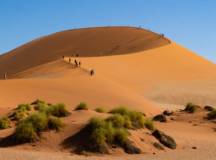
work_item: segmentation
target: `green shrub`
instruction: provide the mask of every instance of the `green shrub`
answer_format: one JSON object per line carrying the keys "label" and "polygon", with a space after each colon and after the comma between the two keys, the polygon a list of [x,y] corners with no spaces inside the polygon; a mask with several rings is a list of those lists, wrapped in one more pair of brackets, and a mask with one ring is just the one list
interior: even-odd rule
{"label": "green shrub", "polygon": [[25,118],[26,114],[25,112],[19,110],[15,110],[10,116],[9,114],[9,118],[11,118],[11,120],[19,121]]}
{"label": "green shrub", "polygon": [[132,128],[136,129],[145,127],[144,126],[145,118],[144,119],[144,114],[140,112],[134,111],[130,111],[127,109],[123,107],[118,107],[120,108],[116,108],[110,111],[110,113],[114,114],[114,115],[118,114],[123,116],[124,118],[124,127],[128,128],[128,129]]}
{"label": "green shrub", "polygon": [[0,118],[0,129],[5,129],[10,127],[10,122],[8,118],[7,117],[4,117]]}
{"label": "green shrub", "polygon": [[96,108],[95,111],[99,113],[104,113],[106,111],[104,109],[99,107],[100,108]]}
{"label": "green shrub", "polygon": [[129,117],[132,123],[132,126],[137,129],[138,128],[143,128],[144,126],[145,119],[144,118],[143,114],[140,112],[132,111],[130,112],[129,113]]}
{"label": "green shrub", "polygon": [[59,104],[49,106],[47,110],[47,114],[48,114],[58,117],[64,117],[69,115],[70,114],[68,110],[66,108],[64,104],[61,103]]}
{"label": "green shrub", "polygon": [[82,102],[76,106],[75,110],[88,110],[87,104],[83,102]]}
{"label": "green shrub", "polygon": [[155,129],[153,122],[153,121],[149,119],[145,119],[144,124],[146,128],[152,131],[156,130]]}
{"label": "green shrub", "polygon": [[189,113],[194,113],[199,107],[199,106],[192,103],[188,103],[185,108],[184,111],[185,111]]}
{"label": "green shrub", "polygon": [[47,130],[48,122],[48,118],[46,114],[44,113],[43,113],[37,112],[39,113],[34,113],[26,118],[27,119],[22,120],[26,123],[30,123],[34,126],[33,127],[37,133],[45,130],[46,128]]}
{"label": "green shrub", "polygon": [[58,131],[62,130],[60,129],[64,127],[64,123],[62,122],[60,118],[54,116],[50,116],[48,119],[48,128],[51,129]]}
{"label": "green shrub", "polygon": [[40,103],[40,102],[36,104],[35,103],[34,109],[40,112],[46,112],[48,108],[48,105],[44,103]]}
{"label": "green shrub", "polygon": [[114,139],[116,144],[124,145],[128,140],[128,136],[129,134],[127,130],[123,128],[119,128],[121,129],[116,129],[114,135]]}
{"label": "green shrub", "polygon": [[120,107],[112,109],[109,113],[116,114],[124,115],[128,115],[129,111],[129,110],[124,107]]}
{"label": "green shrub", "polygon": [[216,119],[216,109],[213,110],[207,114],[207,117],[209,120]]}
{"label": "green shrub", "polygon": [[17,108],[16,109],[16,110],[24,112],[26,111],[30,111],[31,110],[31,106],[28,104],[19,104]]}
{"label": "green shrub", "polygon": [[37,140],[38,138],[38,136],[35,130],[33,125],[31,124],[33,123],[27,122],[21,122],[23,123],[19,123],[15,131],[14,136],[17,142],[22,142],[20,143],[27,142],[32,142]]}
{"label": "green shrub", "polygon": [[114,114],[114,115],[107,118],[106,121],[110,121],[113,125],[115,127],[124,127],[125,123],[125,119],[124,116],[123,116],[119,114]]}

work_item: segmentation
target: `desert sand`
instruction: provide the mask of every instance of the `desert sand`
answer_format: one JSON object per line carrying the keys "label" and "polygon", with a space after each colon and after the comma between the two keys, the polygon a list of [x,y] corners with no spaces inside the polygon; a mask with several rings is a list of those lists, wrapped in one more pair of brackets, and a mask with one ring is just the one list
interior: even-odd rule
{"label": "desert sand", "polygon": [[[144,29],[131,27],[97,27],[71,30],[60,32],[39,38],[21,46],[5,54],[0,56],[0,114],[2,115],[14,108],[21,103],[28,103],[38,98],[54,103],[62,102],[66,104],[69,109],[73,113],[71,117],[65,120],[68,125],[63,132],[59,134],[53,133],[45,133],[45,137],[52,137],[52,143],[48,140],[44,140],[33,147],[27,144],[19,146],[4,148],[0,148],[0,159],[4,160],[17,159],[41,159],[75,159],[145,159],[176,160],[189,159],[193,160],[206,159],[213,160],[216,155],[215,137],[214,124],[203,121],[201,115],[197,114],[192,117],[193,124],[189,123],[190,115],[178,115],[175,121],[171,121],[165,124],[156,123],[157,127],[173,136],[179,145],[175,151],[171,150],[159,151],[149,146],[155,140],[147,135],[142,138],[149,140],[149,143],[144,145],[136,138],[142,136],[147,130],[133,133],[136,143],[146,151],[141,155],[129,156],[121,152],[106,156],[96,155],[86,157],[72,154],[66,149],[62,149],[60,144],[61,140],[76,132],[93,116],[106,116],[106,114],[99,114],[91,110],[87,111],[75,112],[72,111],[77,104],[83,101],[88,103],[91,109],[98,107],[103,107],[108,110],[119,105],[124,105],[132,109],[144,112],[149,116],[151,116],[161,112],[165,109],[174,110],[182,108],[188,102],[192,102],[201,105],[216,105],[216,65],[161,35]],[[13,131],[13,127],[4,131],[0,131],[0,137],[3,137]],[[81,61],[81,67],[74,67],[74,64],[69,64],[69,57],[73,63],[76,60]],[[90,69],[94,69],[96,75],[90,76]],[[197,150],[192,149],[193,145],[197,147]],[[5,72],[8,78],[4,80]],[[197,126],[193,126],[194,123],[200,124]]]}

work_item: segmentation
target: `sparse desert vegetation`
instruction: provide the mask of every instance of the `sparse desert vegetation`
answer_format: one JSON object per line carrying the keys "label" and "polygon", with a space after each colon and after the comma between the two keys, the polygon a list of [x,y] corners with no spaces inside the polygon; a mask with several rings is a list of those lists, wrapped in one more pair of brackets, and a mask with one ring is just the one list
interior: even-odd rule
{"label": "sparse desert vegetation", "polygon": [[6,129],[10,127],[10,120],[6,117],[1,117],[0,120],[0,129]]}
{"label": "sparse desert vegetation", "polygon": [[99,107],[95,109],[96,112],[101,113],[105,113],[106,112],[104,108]]}
{"label": "sparse desert vegetation", "polygon": [[75,110],[88,110],[88,107],[86,103],[84,102],[79,103],[76,107]]}
{"label": "sparse desert vegetation", "polygon": [[199,108],[201,107],[197,105],[192,103],[187,103],[187,105],[185,107],[184,111],[189,113],[193,113],[197,111],[198,107]]}

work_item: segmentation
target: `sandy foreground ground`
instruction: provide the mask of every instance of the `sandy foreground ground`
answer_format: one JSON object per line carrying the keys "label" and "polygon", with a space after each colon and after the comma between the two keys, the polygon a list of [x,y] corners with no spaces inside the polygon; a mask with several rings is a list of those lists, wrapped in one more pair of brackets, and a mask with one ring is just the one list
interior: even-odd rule
{"label": "sandy foreground ground", "polygon": [[1,149],[0,152],[0,159],[3,160],[48,160],[46,159],[53,160],[132,160],[130,159],[137,160],[144,160],[142,159],[149,160],[215,160],[216,152],[215,154],[216,147],[215,143],[202,148],[195,150],[182,150],[172,151],[164,153],[161,153],[157,155],[125,155],[113,156],[109,155],[103,156],[86,156],[72,155],[61,153],[51,153],[41,152],[25,151],[21,151],[10,149]]}

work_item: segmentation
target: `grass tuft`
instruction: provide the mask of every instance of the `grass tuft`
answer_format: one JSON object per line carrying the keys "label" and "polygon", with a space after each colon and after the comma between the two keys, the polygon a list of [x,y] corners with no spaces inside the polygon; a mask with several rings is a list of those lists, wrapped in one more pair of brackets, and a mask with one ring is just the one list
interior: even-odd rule
{"label": "grass tuft", "polygon": [[86,103],[84,102],[82,102],[76,106],[75,110],[88,110],[88,107]]}
{"label": "grass tuft", "polygon": [[7,117],[3,117],[1,118],[0,119],[0,129],[6,129],[10,127],[10,121]]}
{"label": "grass tuft", "polygon": [[99,107],[95,109],[96,112],[101,113],[105,113],[105,110],[102,108]]}

